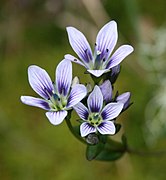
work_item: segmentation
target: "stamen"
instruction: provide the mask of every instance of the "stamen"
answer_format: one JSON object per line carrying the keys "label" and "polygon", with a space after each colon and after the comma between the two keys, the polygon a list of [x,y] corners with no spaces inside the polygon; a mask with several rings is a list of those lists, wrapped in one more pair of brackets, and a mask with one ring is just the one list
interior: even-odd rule
{"label": "stamen", "polygon": [[101,51],[97,50],[96,54],[97,54],[98,57],[101,53]]}
{"label": "stamen", "polygon": [[108,47],[106,50],[107,54],[109,51]]}

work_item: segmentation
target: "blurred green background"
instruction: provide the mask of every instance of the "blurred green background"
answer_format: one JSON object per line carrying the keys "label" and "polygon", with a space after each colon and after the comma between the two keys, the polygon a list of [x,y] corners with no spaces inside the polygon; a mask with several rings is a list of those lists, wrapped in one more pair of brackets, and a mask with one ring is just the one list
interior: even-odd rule
{"label": "blurred green background", "polygon": [[[121,132],[113,138],[120,140],[121,135],[124,131],[130,145],[133,149],[145,151],[153,151],[166,150],[166,94],[166,23],[165,25],[166,15],[165,10],[166,4],[165,0],[96,0],[24,0],[1,0],[0,3],[0,111],[0,179],[5,180],[45,180],[49,179],[62,180],[82,180],[86,179],[105,180],[111,179],[120,180],[139,180],[143,178],[145,180],[166,180],[166,155],[150,155],[142,156],[125,154],[120,160],[111,163],[95,161],[90,162],[85,159],[85,149],[87,148],[71,135],[64,122],[60,126],[56,127],[50,124],[47,119],[43,110],[25,105],[20,102],[20,95],[32,95],[37,96],[30,87],[27,78],[27,69],[29,65],[35,64],[47,70],[53,80],[56,65],[63,59],[64,54],[69,53],[74,54],[69,44],[65,27],[71,25],[76,27],[82,31],[93,45],[98,31],[105,23],[111,20],[116,20],[118,24],[119,39],[117,47],[122,44],[131,44],[135,49],[134,53],[125,59],[122,64],[122,71],[116,83],[115,89],[122,93],[126,91],[132,91],[132,100],[134,103],[129,110],[120,116],[117,121],[123,125]],[[73,65],[74,71],[74,75],[78,75],[83,83],[92,81],[89,76],[83,74],[84,70],[82,67]]]}

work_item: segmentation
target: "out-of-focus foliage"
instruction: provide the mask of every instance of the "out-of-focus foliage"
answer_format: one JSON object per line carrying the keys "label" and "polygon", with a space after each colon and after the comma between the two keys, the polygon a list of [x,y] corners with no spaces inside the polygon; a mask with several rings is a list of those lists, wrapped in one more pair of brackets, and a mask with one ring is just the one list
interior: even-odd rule
{"label": "out-of-focus foliage", "polygon": [[[1,64],[0,69],[0,179],[8,180],[12,179],[54,179],[58,180],[97,179],[135,180],[144,178],[146,180],[165,180],[166,175],[165,171],[166,161],[166,156],[148,156],[126,155],[119,160],[113,163],[93,162],[88,162],[85,157],[85,146],[81,144],[71,135],[66,126],[65,122],[59,126],[55,127],[49,123],[43,111],[39,109],[21,104],[20,99],[21,95],[36,95],[31,89],[28,83],[27,76],[27,67],[32,64],[35,64],[45,68],[52,78],[54,78],[54,71],[57,64],[62,60],[65,53],[69,53],[74,54],[69,45],[66,32],[65,27],[71,25],[76,27],[82,31],[87,36],[89,41],[94,44],[97,31],[107,22],[113,19],[117,21],[119,33],[119,44],[124,44],[128,43],[135,47],[135,52],[122,63],[122,70],[115,87],[123,92],[128,91],[132,91],[132,100],[134,103],[127,112],[118,121],[122,124],[122,128],[119,133],[125,132],[130,146],[134,149],[147,150],[150,148],[155,150],[166,149],[165,137],[166,131],[164,118],[165,106],[160,107],[160,103],[159,99],[164,99],[165,94],[162,90],[161,82],[165,77],[165,70],[162,68],[162,76],[157,79],[153,79],[155,83],[149,80],[155,72],[151,72],[147,71],[147,65],[158,67],[165,62],[166,56],[164,52],[159,58],[144,51],[142,44],[148,44],[150,48],[156,41],[156,37],[153,32],[165,33],[165,31],[158,31],[160,26],[164,26],[166,14],[165,11],[166,1],[162,0],[155,1],[145,0],[83,0],[79,1],[75,0],[44,0],[40,1],[34,0],[2,0],[0,3],[0,60]],[[158,112],[162,112],[162,123],[164,124],[161,129],[162,138],[153,134],[155,137],[150,139],[150,147],[148,141],[151,131],[149,131],[155,121],[156,125],[160,116],[154,116],[151,111],[146,111],[148,107],[152,111],[156,104],[159,103]],[[73,65],[74,70],[74,74],[80,76],[82,83],[91,81],[90,77],[84,74],[84,69],[79,66]],[[75,119],[79,118],[74,114],[73,123],[77,124]],[[118,133],[114,138],[119,139]],[[148,115],[147,121],[147,112],[152,113]],[[160,98],[154,99],[160,95]]]}

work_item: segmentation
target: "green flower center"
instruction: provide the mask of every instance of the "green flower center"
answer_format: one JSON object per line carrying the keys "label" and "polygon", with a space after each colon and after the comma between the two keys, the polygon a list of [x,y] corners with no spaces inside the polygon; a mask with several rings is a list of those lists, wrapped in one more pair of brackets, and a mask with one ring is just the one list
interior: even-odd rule
{"label": "green flower center", "polygon": [[58,94],[54,94],[50,97],[49,104],[49,105],[52,111],[57,111],[62,110],[66,107],[67,101],[66,97],[60,96],[56,95]]}
{"label": "green flower center", "polygon": [[102,122],[102,118],[99,113],[91,113],[88,118],[88,122],[93,126],[97,126]]}

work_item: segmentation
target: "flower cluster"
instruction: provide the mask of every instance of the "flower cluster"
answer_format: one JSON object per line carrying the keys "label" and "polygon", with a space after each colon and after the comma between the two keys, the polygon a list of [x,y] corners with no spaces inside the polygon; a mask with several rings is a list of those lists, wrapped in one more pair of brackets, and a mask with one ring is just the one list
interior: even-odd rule
{"label": "flower cluster", "polygon": [[[130,106],[130,92],[126,92],[120,95],[117,92],[113,98],[113,86],[120,72],[120,62],[133,51],[133,47],[129,45],[122,45],[113,53],[118,37],[116,21],[111,21],[103,26],[97,35],[93,53],[85,36],[80,31],[73,27],[67,27],[67,31],[70,45],[78,56],[78,59],[67,53],[58,65],[55,72],[55,81],[53,82],[45,70],[35,65],[28,66],[28,77],[29,83],[32,88],[41,98],[39,98],[28,96],[21,96],[21,101],[25,104],[41,108],[47,111],[46,116],[52,125],[58,125],[65,120],[70,122],[72,109],[76,112],[80,118],[79,133],[76,132],[70,123],[69,129],[76,134],[76,136],[83,139],[94,134],[98,136],[109,135],[113,135],[117,132],[116,125],[116,118]],[[94,85],[89,85],[91,90],[87,86],[80,84],[78,78],[72,79],[72,61],[85,67],[87,71],[92,77],[94,81]]]}

